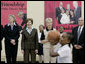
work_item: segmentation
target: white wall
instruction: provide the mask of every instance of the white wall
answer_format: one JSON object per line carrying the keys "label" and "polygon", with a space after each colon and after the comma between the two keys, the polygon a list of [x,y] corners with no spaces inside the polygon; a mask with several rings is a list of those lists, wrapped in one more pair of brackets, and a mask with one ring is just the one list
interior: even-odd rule
{"label": "white wall", "polygon": [[27,4],[27,17],[29,18],[33,18],[34,22],[33,26],[38,29],[38,26],[41,24],[45,25],[44,24],[44,1],[28,1]]}

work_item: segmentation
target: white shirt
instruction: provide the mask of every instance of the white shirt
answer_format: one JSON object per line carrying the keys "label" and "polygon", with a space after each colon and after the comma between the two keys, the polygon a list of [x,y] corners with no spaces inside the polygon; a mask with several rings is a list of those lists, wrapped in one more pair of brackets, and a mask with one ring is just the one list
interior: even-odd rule
{"label": "white shirt", "polygon": [[43,33],[39,32],[38,32],[38,42],[41,43],[41,39],[40,41],[41,35]]}
{"label": "white shirt", "polygon": [[[81,33],[84,26],[81,26],[80,35]],[[80,25],[78,28],[78,32],[80,27]]]}
{"label": "white shirt", "polygon": [[70,16],[65,14],[66,13],[62,14],[60,15],[62,15],[61,20],[60,19],[61,24],[70,24]]}
{"label": "white shirt", "polygon": [[68,45],[68,44],[65,45],[59,48],[57,52],[59,55],[57,58],[57,62],[60,63],[72,63],[72,59],[71,55],[72,57],[71,53],[71,49]]}
{"label": "white shirt", "polygon": [[[50,48],[50,42],[45,43],[43,44],[43,48]],[[45,29],[44,31],[46,41],[47,39],[48,33],[52,30],[48,31]],[[53,28],[53,30],[57,30],[55,29]]]}

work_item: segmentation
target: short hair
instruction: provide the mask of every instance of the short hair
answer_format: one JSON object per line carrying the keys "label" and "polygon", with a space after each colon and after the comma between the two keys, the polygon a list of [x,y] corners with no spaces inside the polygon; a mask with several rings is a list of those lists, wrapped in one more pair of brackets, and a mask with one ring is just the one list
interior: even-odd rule
{"label": "short hair", "polygon": [[46,22],[52,22],[53,21],[52,18],[46,18]]}
{"label": "short hair", "polygon": [[61,27],[60,25],[59,29],[62,27],[65,31],[65,29],[62,25]]}
{"label": "short hair", "polygon": [[39,24],[39,28],[41,26],[44,28],[44,25],[40,25]]}
{"label": "short hair", "polygon": [[23,13],[24,12],[20,11],[19,10],[18,15],[22,15]]}
{"label": "short hair", "polygon": [[33,23],[33,19],[31,18],[27,18],[26,23],[27,25],[27,22],[31,21],[32,25]]}
{"label": "short hair", "polygon": [[70,41],[70,43],[73,39],[73,35],[72,34],[68,32],[63,32],[67,34],[68,41],[69,39]]}
{"label": "short hair", "polygon": [[7,16],[9,17],[7,18],[12,17],[14,18],[14,23],[16,20],[16,19],[14,15],[11,14]]}

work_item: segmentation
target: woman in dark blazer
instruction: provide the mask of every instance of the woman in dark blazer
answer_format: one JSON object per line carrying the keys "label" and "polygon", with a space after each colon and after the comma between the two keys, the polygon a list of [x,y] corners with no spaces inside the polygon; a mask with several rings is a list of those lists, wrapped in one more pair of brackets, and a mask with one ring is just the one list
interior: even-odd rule
{"label": "woman in dark blazer", "polygon": [[9,23],[7,25],[6,24],[4,29],[5,37],[5,47],[6,57],[7,63],[16,63],[17,52],[18,48],[18,39],[20,35],[19,32],[19,27],[17,23],[15,21],[15,16],[13,15],[9,15]]}
{"label": "woman in dark blazer", "polygon": [[26,22],[27,26],[26,29],[23,30],[22,35],[22,39],[21,46],[22,52],[24,55],[24,61],[25,63],[29,63],[29,53],[31,56],[31,62],[34,63],[36,62],[36,55],[38,52],[38,36],[37,29],[36,29],[32,27],[33,23],[33,21],[30,17],[28,20],[27,18],[27,24]]}
{"label": "woman in dark blazer", "polygon": [[[2,41],[3,38],[3,26],[1,25],[1,41]],[[1,50],[2,50],[2,44],[1,44]],[[1,42],[2,43],[2,42]]]}

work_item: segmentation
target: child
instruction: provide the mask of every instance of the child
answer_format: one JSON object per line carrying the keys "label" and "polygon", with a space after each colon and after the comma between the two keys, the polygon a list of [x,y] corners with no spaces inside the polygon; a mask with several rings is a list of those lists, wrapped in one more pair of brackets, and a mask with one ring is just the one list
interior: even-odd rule
{"label": "child", "polygon": [[57,59],[57,63],[72,63],[71,54],[71,50],[69,46],[68,45],[70,42],[72,38],[71,34],[70,34],[66,32],[64,32],[61,37],[60,40],[61,47],[56,51],[54,52],[53,46],[51,45],[50,55],[53,57],[58,56]]}

